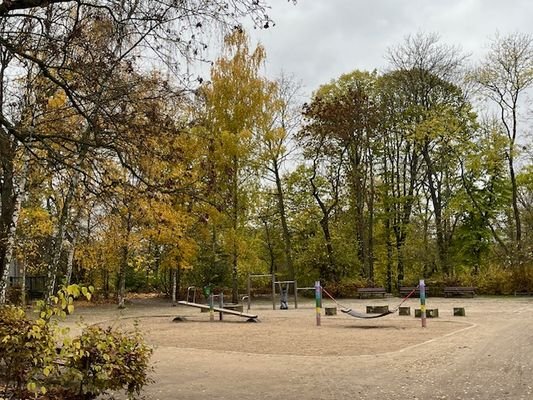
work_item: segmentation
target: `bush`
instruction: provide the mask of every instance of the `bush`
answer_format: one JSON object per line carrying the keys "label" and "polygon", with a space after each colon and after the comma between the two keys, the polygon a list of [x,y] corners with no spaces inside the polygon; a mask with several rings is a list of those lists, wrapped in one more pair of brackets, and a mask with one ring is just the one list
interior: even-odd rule
{"label": "bush", "polygon": [[35,320],[29,319],[22,308],[13,306],[0,306],[0,389],[0,398],[29,399],[93,399],[109,390],[125,390],[129,398],[134,398],[149,381],[148,375],[151,350],[145,343],[139,332],[125,333],[106,328],[90,327],[86,328],[79,337],[69,338],[67,330],[59,328],[53,317],[72,313],[74,297],[83,293],[89,299],[92,293],[86,289],[71,285],[52,299],[53,306],[46,305],[43,301],[38,303],[38,316]]}
{"label": "bush", "polygon": [[69,374],[73,375],[74,380],[79,388],[79,395],[89,399],[94,398],[108,390],[119,390],[124,388],[130,397],[140,393],[142,387],[150,381],[147,374],[149,367],[149,362],[151,350],[144,342],[138,331],[130,335],[119,331],[92,326],[85,329],[80,337],[70,343],[67,350],[69,358],[65,365],[70,369]]}
{"label": "bush", "polygon": [[368,287],[372,286],[370,282],[365,279],[361,277],[355,278],[345,278],[340,281],[342,282],[332,283],[334,282],[322,284],[326,289],[333,297],[344,298],[352,298],[357,296],[357,289],[361,287]]}
{"label": "bush", "polygon": [[496,265],[490,265],[476,276],[476,280],[471,286],[477,286],[479,294],[493,294],[497,295],[506,294],[512,294],[514,290],[513,285],[513,278],[512,271]]}
{"label": "bush", "polygon": [[2,306],[0,310],[0,380],[5,386],[4,391],[19,394],[28,389],[38,388],[38,383],[56,367],[55,358],[55,343],[53,333],[48,323],[41,318],[34,321],[27,319],[23,309],[13,306]]}
{"label": "bush", "polygon": [[7,289],[7,296],[6,294],[7,299],[7,303],[14,305],[22,305],[22,288],[19,286],[12,286]]}

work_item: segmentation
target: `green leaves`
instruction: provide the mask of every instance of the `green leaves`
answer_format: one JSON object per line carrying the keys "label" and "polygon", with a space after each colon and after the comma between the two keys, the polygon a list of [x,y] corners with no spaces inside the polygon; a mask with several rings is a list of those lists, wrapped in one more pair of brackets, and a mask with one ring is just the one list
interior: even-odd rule
{"label": "green leaves", "polygon": [[37,319],[29,319],[22,308],[8,306],[0,307],[0,382],[6,385],[7,393],[17,398],[27,398],[30,392],[37,398],[50,392],[62,393],[87,399],[94,398],[108,390],[125,390],[129,397],[139,393],[142,387],[149,382],[151,348],[146,345],[140,333],[136,330],[130,333],[116,331],[111,328],[89,327],[82,332],[81,336],[72,338],[67,336],[68,330],[58,328],[53,316],[65,316],[65,310],[72,313],[74,296],[83,294],[87,297],[94,291],[93,287],[81,288],[75,285],[71,285],[62,289],[54,299],[55,306],[42,305]]}

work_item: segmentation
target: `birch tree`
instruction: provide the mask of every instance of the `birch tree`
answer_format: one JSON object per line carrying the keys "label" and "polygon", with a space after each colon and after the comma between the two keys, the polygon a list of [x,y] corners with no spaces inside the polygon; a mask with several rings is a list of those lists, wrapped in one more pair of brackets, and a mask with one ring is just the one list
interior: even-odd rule
{"label": "birch tree", "polygon": [[520,154],[519,148],[520,138],[525,139],[525,128],[521,118],[524,114],[526,95],[527,90],[533,87],[533,35],[516,33],[505,36],[496,36],[491,43],[489,51],[479,67],[475,69],[471,76],[475,82],[479,84],[487,98],[491,100],[497,107],[499,119],[502,125],[508,141],[506,156],[512,192],[511,202],[514,230],[511,238],[518,257],[511,257],[511,262],[520,265],[523,252],[523,232],[519,199],[519,192],[517,180],[517,167]]}

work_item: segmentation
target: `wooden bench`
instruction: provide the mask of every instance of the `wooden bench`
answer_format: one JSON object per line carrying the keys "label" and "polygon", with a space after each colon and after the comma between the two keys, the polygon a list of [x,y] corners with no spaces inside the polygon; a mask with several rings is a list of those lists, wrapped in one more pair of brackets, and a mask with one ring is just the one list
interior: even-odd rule
{"label": "wooden bench", "polygon": [[359,298],[367,297],[380,296],[385,297],[386,291],[384,288],[374,287],[370,288],[359,288],[357,289],[357,293]]}
{"label": "wooden bench", "polygon": [[[410,294],[414,289],[414,293],[410,296],[413,297],[418,298],[420,295],[420,291],[419,287],[400,287],[399,290],[400,297],[405,297]],[[425,288],[425,293],[426,299],[429,295],[429,288],[427,285]]]}
{"label": "wooden bench", "polygon": [[461,297],[471,297],[473,298],[475,294],[475,288],[473,287],[445,287],[444,290],[444,296],[447,297],[452,297],[456,296]]}

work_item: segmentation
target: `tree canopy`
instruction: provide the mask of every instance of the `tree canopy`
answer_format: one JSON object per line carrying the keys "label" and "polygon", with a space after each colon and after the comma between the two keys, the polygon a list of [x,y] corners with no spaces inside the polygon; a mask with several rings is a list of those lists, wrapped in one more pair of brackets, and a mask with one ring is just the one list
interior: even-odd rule
{"label": "tree canopy", "polygon": [[[267,56],[263,47],[252,43],[238,22],[250,17],[259,26],[268,26],[267,4],[260,1],[90,1],[8,1],[0,4],[0,262],[0,302],[4,302],[25,291],[26,277],[42,277],[46,282],[44,293],[49,299],[62,282],[90,282],[101,296],[116,296],[121,307],[129,290],[157,290],[178,299],[182,288],[192,285],[231,288],[233,300],[238,301],[248,273],[268,273],[309,286],[316,278],[327,282],[336,293],[351,295],[355,286],[380,285],[392,292],[426,278],[435,287],[451,284],[473,285],[490,294],[532,289],[532,159],[522,146],[529,141],[521,96],[531,87],[531,38],[526,35],[497,36],[481,65],[471,67],[456,47],[442,44],[436,35],[413,35],[389,52],[390,67],[384,72],[354,70],[318,87],[309,100],[301,98],[295,80],[266,78],[263,67]],[[211,67],[210,80],[192,84],[183,64],[202,57],[206,34],[217,25],[227,28],[222,51]],[[491,103],[479,101],[479,96],[496,105],[498,112],[490,117]],[[478,98],[470,96],[473,84]]]}

